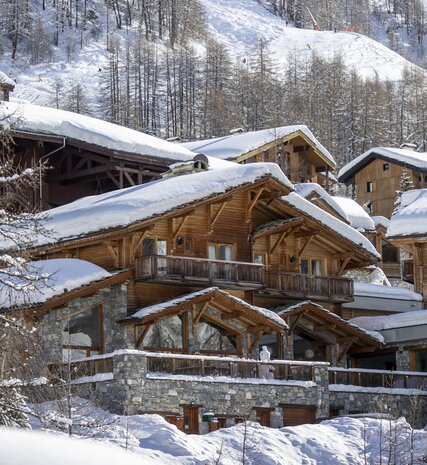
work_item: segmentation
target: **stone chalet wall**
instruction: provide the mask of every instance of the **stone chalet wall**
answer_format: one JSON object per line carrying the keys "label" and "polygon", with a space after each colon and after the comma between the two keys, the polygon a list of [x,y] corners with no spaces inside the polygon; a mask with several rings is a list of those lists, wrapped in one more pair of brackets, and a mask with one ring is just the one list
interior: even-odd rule
{"label": "stone chalet wall", "polygon": [[[317,408],[316,417],[324,417],[329,415],[329,398],[327,365],[314,366],[313,384],[272,380],[254,380],[254,382],[241,382],[237,379],[223,378],[216,383],[213,377],[193,379],[176,377],[172,375],[155,375],[146,372],[147,363],[145,354],[128,354],[114,355],[114,380],[92,384],[91,398],[110,411],[120,414],[134,414],[153,411],[170,412],[182,415],[182,405],[190,404],[201,405],[201,412],[211,411],[217,414],[227,414],[254,418],[253,407],[264,407],[274,409],[271,413],[272,427],[283,427],[283,411],[279,404],[295,404],[313,406]],[[201,423],[201,433],[206,432],[207,427],[206,423]]]}
{"label": "stone chalet wall", "polygon": [[342,388],[337,392],[332,385],[329,395],[331,408],[339,409],[341,414],[348,413],[386,413],[396,417],[403,416],[415,427],[424,427],[427,421],[427,394],[424,390],[424,395],[414,389],[407,389],[365,388],[359,388],[356,391],[351,385],[347,391]]}
{"label": "stone chalet wall", "polygon": [[54,309],[40,318],[38,322],[39,330],[39,335],[42,347],[42,353],[47,363],[57,363],[62,361],[62,344],[63,346],[62,333],[63,329],[70,315],[90,309],[101,304],[103,309],[104,342],[105,352],[111,352],[115,350],[134,347],[133,335],[122,325],[117,324],[116,321],[127,316],[127,299],[126,286],[120,284],[102,289],[94,295],[74,299],[68,302],[66,307]]}

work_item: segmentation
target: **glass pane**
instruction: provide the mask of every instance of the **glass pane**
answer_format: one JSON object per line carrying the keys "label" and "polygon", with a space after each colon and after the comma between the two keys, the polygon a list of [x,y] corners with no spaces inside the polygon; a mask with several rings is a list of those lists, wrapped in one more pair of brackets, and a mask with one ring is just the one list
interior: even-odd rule
{"label": "glass pane", "polygon": [[312,274],[315,275],[320,276],[323,274],[322,269],[322,262],[319,260],[312,260]]}
{"label": "glass pane", "polygon": [[150,256],[154,255],[154,240],[152,239],[143,239],[142,246],[142,256]]}
{"label": "glass pane", "polygon": [[308,260],[302,260],[300,261],[300,265],[301,273],[304,274],[308,274],[309,272],[309,264]]}
{"label": "glass pane", "polygon": [[157,255],[167,255],[167,241],[163,240],[157,240]]}
{"label": "glass pane", "polygon": [[253,262],[257,264],[262,264],[264,263],[264,259],[263,255],[255,255],[254,258]]}
{"label": "glass pane", "polygon": [[98,307],[71,317],[63,329],[63,344],[67,346],[98,347],[100,346],[100,328]]}
{"label": "glass pane", "polygon": [[222,260],[231,261],[232,259],[232,247],[228,245],[220,245],[219,250],[219,259]]}
{"label": "glass pane", "polygon": [[423,372],[427,372],[427,350],[421,350],[415,352],[415,371]]}
{"label": "glass pane", "polygon": [[209,245],[208,248],[208,258],[212,260],[215,260],[216,258],[216,247],[213,245]]}

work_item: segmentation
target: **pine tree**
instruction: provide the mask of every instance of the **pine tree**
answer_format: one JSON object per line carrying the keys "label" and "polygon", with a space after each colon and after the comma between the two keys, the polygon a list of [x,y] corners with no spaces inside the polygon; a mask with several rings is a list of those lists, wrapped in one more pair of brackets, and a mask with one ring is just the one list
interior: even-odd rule
{"label": "pine tree", "polygon": [[396,191],[396,193],[395,208],[393,213],[395,213],[400,209],[402,197],[403,192],[405,192],[414,188],[413,182],[411,177],[405,167],[402,172],[401,178],[400,179],[399,190]]}

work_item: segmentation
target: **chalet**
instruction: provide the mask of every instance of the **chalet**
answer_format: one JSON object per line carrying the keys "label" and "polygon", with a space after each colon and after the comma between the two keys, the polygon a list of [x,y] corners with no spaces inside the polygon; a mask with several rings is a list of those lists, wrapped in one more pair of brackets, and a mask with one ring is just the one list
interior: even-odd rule
{"label": "chalet", "polygon": [[257,162],[273,162],[278,164],[291,182],[317,182],[328,187],[335,184],[334,178],[330,176],[330,171],[336,170],[336,164],[332,156],[305,125],[297,125],[269,129],[252,132],[237,131],[232,134],[212,139],[190,142],[182,144],[187,149],[223,160],[233,161],[242,164]]}
{"label": "chalet", "polygon": [[[179,162],[192,163],[195,154],[178,144],[174,144],[137,131],[93,118],[65,111],[28,104],[10,102],[0,106],[0,118],[8,120],[14,142],[12,149],[15,163],[22,168],[30,167],[39,162],[45,162],[48,168],[43,176],[40,188],[17,199],[18,204],[25,208],[36,207],[43,210],[65,204],[82,197],[107,192],[125,187],[129,187],[160,178],[163,173],[169,170],[169,165]],[[210,169],[227,165],[230,163],[216,159],[209,159]]]}
{"label": "chalet", "polygon": [[424,188],[427,184],[427,154],[415,152],[413,147],[401,148],[376,147],[369,150],[356,158],[339,170],[338,178],[340,182],[354,186],[358,202],[362,205],[366,205],[369,210],[370,214],[390,218],[395,207],[396,193],[400,188],[400,181],[404,169],[406,169],[411,178],[415,188]]}
{"label": "chalet", "polygon": [[0,71],[0,101],[9,101],[9,97],[10,93],[14,90],[16,83],[4,73]]}

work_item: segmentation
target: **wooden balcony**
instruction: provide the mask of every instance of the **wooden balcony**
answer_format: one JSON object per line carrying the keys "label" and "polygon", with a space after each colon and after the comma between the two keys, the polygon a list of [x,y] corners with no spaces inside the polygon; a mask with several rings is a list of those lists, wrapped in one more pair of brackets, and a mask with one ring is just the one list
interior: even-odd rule
{"label": "wooden balcony", "polygon": [[395,371],[368,369],[348,369],[337,367],[329,367],[329,384],[348,385],[364,387],[379,387],[393,389],[414,389],[427,390],[427,373],[414,372],[408,371]]}
{"label": "wooden balcony", "polygon": [[350,302],[354,300],[354,288],[352,279],[338,277],[324,276],[318,276],[303,274],[284,272],[266,271],[265,276],[265,291],[273,295],[288,296],[294,298],[315,299],[336,302]]}
{"label": "wooden balcony", "polygon": [[403,280],[409,282],[413,284],[414,282],[414,271],[413,260],[404,260],[402,263],[402,276]]}
{"label": "wooden balcony", "polygon": [[188,257],[152,255],[154,256],[138,257],[135,261],[135,278],[141,280],[148,280],[156,282],[165,282],[198,285],[217,285],[223,287],[237,287],[247,289],[256,289],[264,286],[264,266],[259,264],[240,262],[222,261]]}

